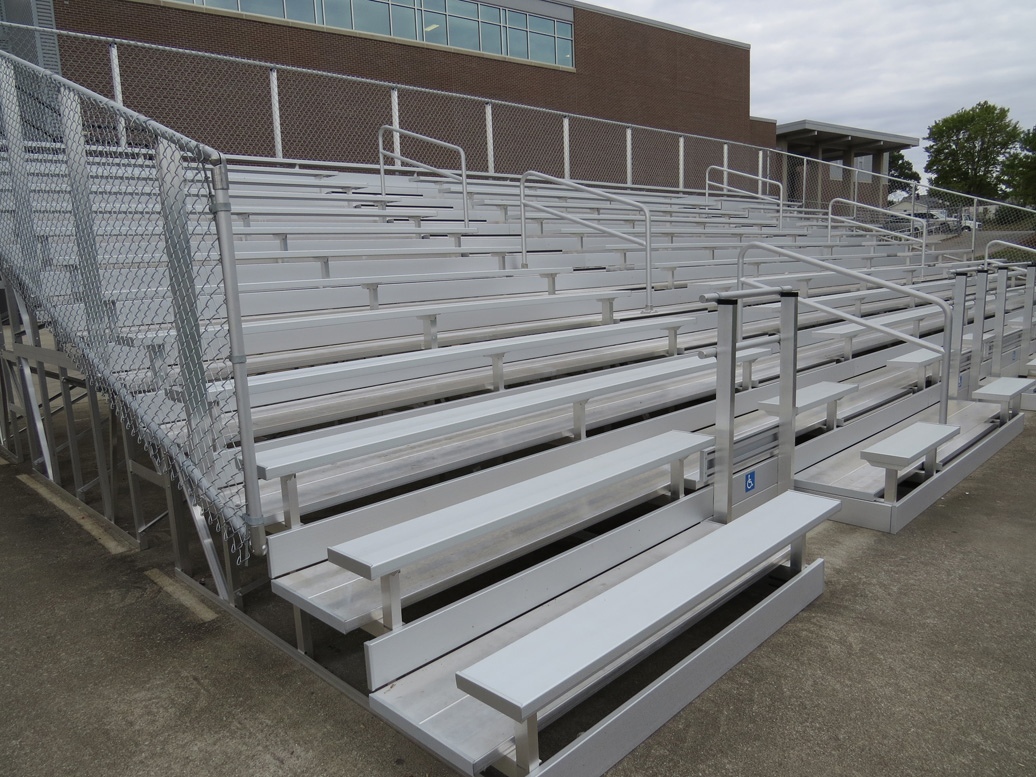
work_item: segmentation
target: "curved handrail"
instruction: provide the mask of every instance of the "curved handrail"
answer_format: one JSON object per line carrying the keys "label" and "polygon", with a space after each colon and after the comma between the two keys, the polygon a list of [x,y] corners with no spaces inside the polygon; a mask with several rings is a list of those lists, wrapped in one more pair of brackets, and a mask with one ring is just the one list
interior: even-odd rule
{"label": "curved handrail", "polygon": [[[467,181],[466,153],[461,146],[389,125],[384,125],[379,128],[378,134],[379,158],[379,175],[382,195],[386,195],[385,157],[409,164],[419,169],[438,174],[446,178],[460,183],[462,190],[464,225],[466,229],[470,226]],[[446,169],[434,167],[397,153],[384,149],[384,138],[387,133],[409,137],[458,152],[460,159],[460,175]]]}
{"label": "curved handrail", "polygon": [[985,245],[984,260],[984,265],[988,268],[991,263],[999,265],[1002,264],[990,259],[990,246],[997,245],[1013,249],[1017,249],[1026,252],[1036,254],[1036,248],[1025,246],[1007,241],[999,240],[993,240]]}
{"label": "curved handrail", "polygon": [[942,353],[943,359],[943,372],[941,384],[939,423],[945,424],[948,416],[952,343],[951,321],[952,312],[948,303],[938,297],[855,271],[818,259],[760,242],[753,242],[743,246],[739,252],[737,275],[739,290],[744,282],[744,258],[748,251],[753,249],[766,251],[814,266],[823,268],[861,282],[913,297],[937,306],[944,315],[944,331],[942,348],[867,320],[812,302],[807,298],[801,299],[800,303],[817,309],[821,308],[838,317],[911,343],[918,344],[927,349]]}
{"label": "curved handrail", "polygon": [[[707,203],[710,197],[710,184],[714,183],[724,191],[741,193],[769,201],[777,201],[779,205],[777,229],[783,229],[784,193],[784,185],[778,181],[728,168],[720,165],[713,165],[707,168],[705,178],[705,197]],[[722,171],[727,175],[732,174],[776,186],[780,192],[778,198],[738,188],[725,183],[711,182],[710,173],[714,170]]]}
{"label": "curved handrail", "polygon": [[836,203],[841,203],[851,205],[855,208],[860,208],[921,224],[921,261],[923,266],[926,260],[927,248],[927,230],[928,224],[925,219],[891,210],[874,206],[843,198],[833,198],[828,205],[828,241],[830,242],[832,233],[833,221],[836,218],[843,222],[861,226],[874,231],[899,237],[915,243],[919,240],[911,235],[907,235],[843,216],[834,216],[833,211]]}
{"label": "curved handrail", "polygon": [[[520,181],[519,198],[521,229],[522,268],[528,267],[527,252],[527,224],[526,209],[530,208],[567,221],[626,240],[645,249],[646,281],[646,297],[644,313],[654,311],[652,295],[653,290],[651,241],[651,211],[647,206],[632,199],[530,169],[521,175]],[[643,239],[604,226],[542,204],[529,201],[526,195],[526,184],[529,179],[535,179],[573,190],[589,194],[639,210],[643,213],[645,222]]]}

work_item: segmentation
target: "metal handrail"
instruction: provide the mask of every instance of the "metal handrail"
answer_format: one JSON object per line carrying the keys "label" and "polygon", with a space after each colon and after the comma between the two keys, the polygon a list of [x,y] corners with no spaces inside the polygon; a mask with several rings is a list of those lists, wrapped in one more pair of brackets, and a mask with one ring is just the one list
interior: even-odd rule
{"label": "metal handrail", "polygon": [[[378,136],[379,156],[379,175],[382,195],[386,194],[385,157],[387,157],[442,176],[446,178],[460,183],[462,191],[464,224],[465,228],[470,227],[467,182],[467,174],[466,155],[464,149],[458,145],[389,125],[384,125],[379,128]],[[385,150],[384,145],[384,138],[387,133],[404,136],[419,140],[441,147],[450,149],[458,152],[460,159],[460,174],[444,169],[425,164],[396,152]]]}
{"label": "metal handrail", "polygon": [[[844,223],[848,223],[882,233],[904,238],[909,241],[921,243],[921,261],[923,266],[926,260],[927,248],[927,221],[922,218],[875,206],[868,205],[844,198],[834,198],[829,202],[827,210],[828,218],[828,240],[831,240],[833,220],[837,218]],[[843,216],[834,216],[833,212],[836,202],[851,205],[855,208],[861,208],[894,217],[920,223],[922,236],[920,241],[911,235],[907,235]]]}
{"label": "metal handrail", "polygon": [[943,372],[941,384],[939,423],[945,424],[948,416],[952,343],[951,321],[952,313],[949,305],[941,298],[852,270],[818,259],[760,242],[754,242],[744,245],[739,252],[737,273],[738,289],[746,281],[753,285],[759,285],[756,281],[744,278],[744,258],[748,251],[754,249],[765,251],[797,261],[825,269],[858,281],[916,298],[938,307],[944,316],[943,344],[941,348],[925,341],[824,305],[811,301],[807,298],[801,299],[800,303],[862,326],[939,353],[943,356]]}
{"label": "metal handrail", "polygon": [[1026,246],[1001,240],[993,240],[985,245],[984,260],[984,266],[988,267],[992,264],[1000,266],[1002,263],[990,259],[990,246],[997,245],[1013,249],[1017,249],[1026,252],[1036,254],[1036,248]]}
{"label": "metal handrail", "polygon": [[[520,207],[522,268],[528,267],[527,250],[527,220],[526,209],[531,208],[563,220],[614,236],[645,248],[646,282],[646,298],[644,312],[653,312],[653,270],[651,248],[651,211],[646,205],[625,197],[536,171],[529,170],[523,173],[520,179],[519,202]],[[542,204],[529,201],[526,195],[526,184],[529,179],[535,179],[585,193],[640,210],[644,215],[644,239],[604,226]]]}
{"label": "metal handrail", "polygon": [[710,173],[714,170],[722,171],[726,175],[732,174],[751,179],[759,182],[774,185],[779,189],[778,199],[758,192],[737,188],[726,183],[715,182],[716,187],[721,187],[724,191],[744,194],[768,201],[775,201],[779,204],[777,229],[783,229],[784,193],[784,187],[781,182],[761,176],[742,172],[719,165],[713,165],[707,168],[705,176],[705,197],[707,203],[710,197],[710,184],[714,183],[710,179]]}

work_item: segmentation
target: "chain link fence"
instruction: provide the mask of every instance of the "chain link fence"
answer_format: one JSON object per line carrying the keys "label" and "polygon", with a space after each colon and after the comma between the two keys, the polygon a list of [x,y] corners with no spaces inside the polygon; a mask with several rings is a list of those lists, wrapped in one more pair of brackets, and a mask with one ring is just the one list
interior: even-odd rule
{"label": "chain link fence", "polygon": [[[366,165],[377,165],[377,132],[382,125],[391,125],[461,146],[466,151],[469,171],[513,175],[535,170],[584,182],[704,190],[709,167],[717,166],[756,177],[728,179],[729,184],[750,194],[775,196],[779,181],[788,200],[823,213],[834,199],[847,199],[886,210],[890,193],[905,190],[912,202],[932,196],[938,203],[912,208],[899,204],[898,211],[932,220],[928,233],[947,248],[983,246],[983,231],[1032,243],[1032,211],[923,187],[867,170],[742,144],[624,124],[533,107],[316,71],[101,37],[0,23],[0,45],[36,51],[46,42],[59,53],[63,76],[199,141],[233,155]],[[455,155],[442,148],[404,137],[400,142],[402,154],[436,167],[455,169]],[[903,224],[872,212],[868,217],[878,226],[900,229]]]}
{"label": "chain link fence", "polygon": [[237,461],[237,418],[234,391],[212,392],[212,383],[232,379],[227,300],[212,203],[214,165],[223,161],[214,151],[52,74],[0,51],[0,188],[0,273],[35,318],[50,329],[58,347],[68,355],[90,383],[105,394],[126,428],[141,441],[157,464],[183,484],[190,500],[203,507],[241,562],[249,553],[243,480]]}

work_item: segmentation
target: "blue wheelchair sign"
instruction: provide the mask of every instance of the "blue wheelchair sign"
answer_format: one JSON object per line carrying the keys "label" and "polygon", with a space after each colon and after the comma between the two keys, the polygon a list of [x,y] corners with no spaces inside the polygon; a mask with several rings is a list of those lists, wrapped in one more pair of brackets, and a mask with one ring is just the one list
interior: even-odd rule
{"label": "blue wheelchair sign", "polygon": [[745,474],[745,493],[753,491],[756,485],[756,480],[755,475],[757,474],[753,471]]}

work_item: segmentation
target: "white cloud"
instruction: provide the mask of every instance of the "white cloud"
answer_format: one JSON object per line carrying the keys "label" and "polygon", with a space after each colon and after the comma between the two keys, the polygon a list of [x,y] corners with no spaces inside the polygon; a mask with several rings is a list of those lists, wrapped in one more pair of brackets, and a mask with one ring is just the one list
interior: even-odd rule
{"label": "white cloud", "polygon": [[[923,138],[932,122],[984,99],[1010,109],[1011,117],[1027,129],[1036,126],[1036,4],[1029,0],[941,0],[871,0],[867,3],[805,0],[594,0],[595,4],[752,45],[752,114],[776,119],[779,123],[810,119]],[[924,154],[918,149],[909,155],[920,170],[923,166]]]}

